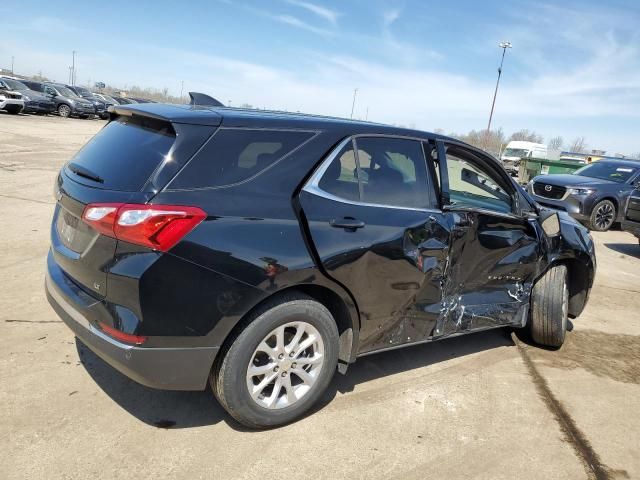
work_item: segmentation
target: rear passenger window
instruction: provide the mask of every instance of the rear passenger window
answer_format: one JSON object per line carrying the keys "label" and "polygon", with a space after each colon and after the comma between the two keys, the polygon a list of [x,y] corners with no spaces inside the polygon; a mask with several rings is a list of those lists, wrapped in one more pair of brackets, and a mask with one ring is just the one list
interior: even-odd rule
{"label": "rear passenger window", "polygon": [[380,137],[363,137],[356,140],[360,165],[363,198],[362,202],[385,205],[414,208],[429,208],[427,175],[424,154],[421,142],[407,139]]}
{"label": "rear passenger window", "polygon": [[195,157],[190,161],[174,181],[169,185],[169,189],[188,189],[227,186],[244,181],[260,173],[290,153],[313,136],[314,132],[269,130],[235,129],[220,129]]}

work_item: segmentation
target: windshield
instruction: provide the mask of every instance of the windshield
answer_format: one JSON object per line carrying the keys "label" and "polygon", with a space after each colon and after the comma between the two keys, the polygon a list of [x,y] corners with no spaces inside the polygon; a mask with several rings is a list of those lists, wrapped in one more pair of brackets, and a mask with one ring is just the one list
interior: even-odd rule
{"label": "windshield", "polygon": [[525,149],[511,148],[506,148],[503,153],[503,156],[508,157],[519,157],[517,158],[527,157],[529,150]]}
{"label": "windshield", "polygon": [[69,89],[65,87],[60,86],[56,86],[55,88],[59,93],[61,95],[66,97],[77,98],[81,98]]}
{"label": "windshield", "polygon": [[87,96],[86,95],[90,96],[92,95],[90,91],[84,88],[80,87],[75,87],[79,94],[83,96]]}
{"label": "windshield", "polygon": [[619,183],[624,183],[636,173],[640,167],[602,162],[596,162],[579,169],[573,173],[577,175],[593,178],[613,181]]}
{"label": "windshield", "polygon": [[27,90],[29,89],[26,85],[21,82],[11,79],[5,78],[1,78],[0,80],[4,82],[10,89],[15,90]]}

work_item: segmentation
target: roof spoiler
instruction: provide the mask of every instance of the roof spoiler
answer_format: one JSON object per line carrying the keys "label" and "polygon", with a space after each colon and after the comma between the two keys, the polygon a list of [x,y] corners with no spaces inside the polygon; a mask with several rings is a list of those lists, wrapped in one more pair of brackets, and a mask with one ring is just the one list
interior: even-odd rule
{"label": "roof spoiler", "polygon": [[222,107],[224,106],[221,102],[214,98],[208,95],[202,93],[196,92],[188,92],[191,99],[190,105],[195,106],[209,106]]}

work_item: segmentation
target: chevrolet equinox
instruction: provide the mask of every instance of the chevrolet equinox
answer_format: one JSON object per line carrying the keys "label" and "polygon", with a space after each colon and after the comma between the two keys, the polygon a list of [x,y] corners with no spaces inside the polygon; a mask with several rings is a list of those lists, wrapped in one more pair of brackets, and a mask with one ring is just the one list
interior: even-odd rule
{"label": "chevrolet equinox", "polygon": [[56,205],[51,228],[51,247],[47,261],[46,290],[49,303],[80,340],[113,367],[141,384],[160,389],[203,390],[209,382],[219,403],[239,422],[253,428],[281,425],[300,417],[319,399],[337,370],[343,373],[359,356],[497,327],[525,328],[536,343],[557,348],[563,343],[569,317],[577,317],[586,305],[596,268],[593,242],[587,230],[566,214],[537,205],[496,160],[480,150],[445,136],[371,123],[307,115],[188,105],[137,104],[111,107],[109,123],[60,170],[55,186]]}

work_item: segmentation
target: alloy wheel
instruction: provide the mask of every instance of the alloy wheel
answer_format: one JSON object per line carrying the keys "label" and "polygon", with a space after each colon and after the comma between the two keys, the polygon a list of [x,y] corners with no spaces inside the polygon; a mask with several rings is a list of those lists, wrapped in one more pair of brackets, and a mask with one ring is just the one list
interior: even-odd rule
{"label": "alloy wheel", "polygon": [[71,111],[68,105],[60,105],[58,108],[58,112],[61,117],[69,117]]}
{"label": "alloy wheel", "polygon": [[612,206],[608,203],[604,203],[597,209],[596,214],[595,222],[598,228],[604,230],[608,229],[612,225],[614,217],[614,210]]}
{"label": "alloy wheel", "polygon": [[247,387],[252,400],[262,407],[270,409],[279,409],[291,406],[297,402],[309,392],[317,381],[323,366],[325,350],[321,335],[315,327],[307,322],[300,321],[288,323],[278,327],[269,333],[259,344],[252,356],[247,369],[246,378]]}

